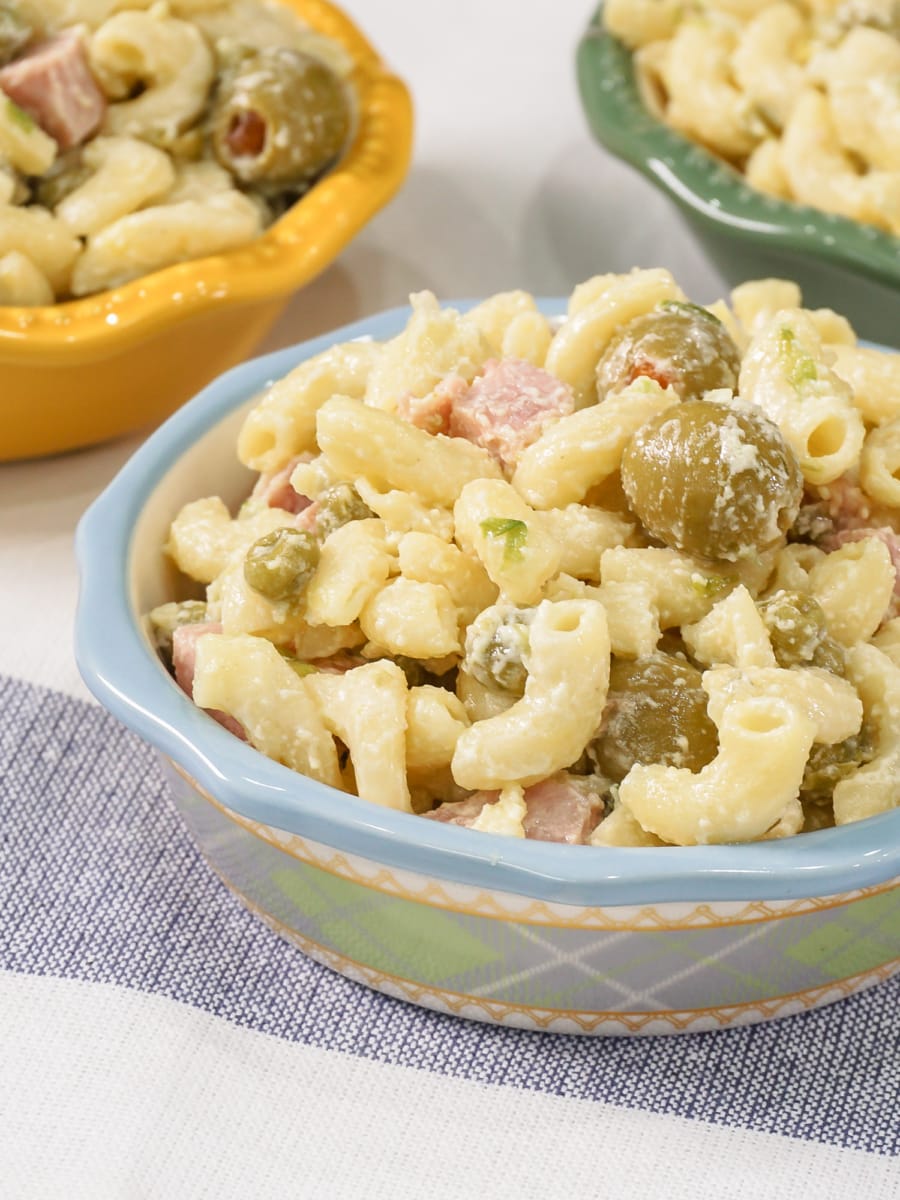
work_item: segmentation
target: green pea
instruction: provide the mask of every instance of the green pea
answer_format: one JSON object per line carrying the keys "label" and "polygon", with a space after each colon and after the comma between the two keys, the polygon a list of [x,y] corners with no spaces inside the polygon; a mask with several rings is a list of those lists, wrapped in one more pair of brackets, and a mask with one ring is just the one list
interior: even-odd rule
{"label": "green pea", "polygon": [[212,118],[212,146],[218,161],[243,183],[274,191],[307,186],[339,157],[350,133],[351,113],[346,89],[334,72],[320,60],[290,47],[271,46],[240,53],[220,84]]}
{"label": "green pea", "polygon": [[683,767],[697,772],[715,757],[718,747],[718,731],[706,712],[708,697],[702,686],[701,672],[685,661],[659,652],[633,661],[614,659],[611,665],[609,692],[600,736],[593,743],[599,769],[614,782],[620,782],[634,764],[659,764]]}
{"label": "green pea", "polygon": [[825,613],[813,596],[799,592],[781,590],[757,604],[768,633],[778,665],[787,668],[798,666],[815,666],[842,676],[845,664],[843,648],[828,632]]}
{"label": "green pea", "polygon": [[716,560],[736,561],[753,557],[778,544],[798,514],[804,483],[797,460],[775,424],[753,409],[694,399],[666,410],[647,422],[629,441],[622,456],[622,485],[633,509],[651,535],[673,549]]}
{"label": "green pea", "polygon": [[529,628],[535,610],[518,608],[511,605],[494,605],[480,613],[467,632],[464,668],[485,687],[521,696],[524,692],[528,676],[527,661],[530,644]]}
{"label": "green pea", "polygon": [[245,580],[252,589],[273,601],[285,600],[296,595],[304,589],[314,573],[319,561],[319,544],[310,533],[286,527],[277,529],[255,541],[246,554],[243,570]]}
{"label": "green pea", "polygon": [[720,388],[736,391],[740,366],[740,352],[724,325],[711,313],[697,305],[668,300],[649,313],[638,316],[622,326],[607,346],[597,365],[597,391],[601,401],[610,393],[620,391],[640,377],[650,377],[664,386],[671,386],[683,400],[700,399],[709,391]]}
{"label": "green pea", "polygon": [[316,529],[322,541],[337,529],[352,521],[371,518],[375,516],[361,498],[355,487],[348,483],[338,483],[322,490],[317,496]]}

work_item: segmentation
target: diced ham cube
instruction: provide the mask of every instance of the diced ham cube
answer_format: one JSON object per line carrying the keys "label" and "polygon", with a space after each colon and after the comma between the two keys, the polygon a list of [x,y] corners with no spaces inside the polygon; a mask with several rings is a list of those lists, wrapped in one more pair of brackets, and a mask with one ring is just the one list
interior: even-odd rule
{"label": "diced ham cube", "polygon": [[74,31],[66,31],[35,46],[0,70],[0,89],[30,115],[65,150],[83,142],[99,129],[105,116],[106,100],[90,71],[80,36]]}
{"label": "diced ham cube", "polygon": [[281,509],[294,514],[299,514],[313,502],[309,498],[295,491],[290,481],[294,470],[299,463],[310,461],[313,455],[306,454],[292,458],[285,466],[274,472],[265,473],[260,476],[251,494],[254,499],[263,499],[268,507]]}
{"label": "diced ham cube", "polygon": [[526,815],[523,823],[526,837],[530,839],[571,844],[584,844],[604,813],[605,803],[593,779],[567,775],[563,772],[525,789]]}
{"label": "diced ham cube", "polygon": [[433,390],[424,397],[417,397],[410,394],[400,398],[397,411],[399,416],[416,427],[432,434],[449,434],[450,428],[451,412],[456,401],[462,399],[469,390],[469,386],[461,376],[453,374],[441,381]]}
{"label": "diced ham cube", "polygon": [[453,401],[449,430],[451,436],[462,437],[486,449],[507,469],[512,468],[522,451],[538,439],[549,425],[574,411],[574,399],[570,387],[546,371],[524,360],[488,360],[481,375],[476,377],[467,391]]}
{"label": "diced ham cube", "polygon": [[[526,839],[583,845],[604,814],[605,804],[600,790],[594,780],[561,772],[545,780],[524,789],[526,812],[523,824]],[[496,803],[499,797],[498,791],[478,791],[460,802],[445,803],[425,816],[441,822],[470,828],[486,805]]]}
{"label": "diced ham cube", "polygon": [[[176,681],[185,693],[192,699],[197,643],[202,636],[211,633],[222,633],[221,623],[210,622],[198,623],[177,626],[173,633],[173,650],[172,655]],[[219,710],[207,709],[206,713],[241,740],[247,740],[245,731],[239,722],[227,713]]]}

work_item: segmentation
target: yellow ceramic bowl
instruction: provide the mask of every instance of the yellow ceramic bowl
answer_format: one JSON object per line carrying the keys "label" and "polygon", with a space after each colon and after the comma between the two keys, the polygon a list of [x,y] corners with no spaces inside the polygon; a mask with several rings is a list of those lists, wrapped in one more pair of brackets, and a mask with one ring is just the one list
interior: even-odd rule
{"label": "yellow ceramic bowl", "polygon": [[356,94],[358,119],[354,141],[341,162],[256,241],[234,251],[173,266],[116,289],[78,300],[36,308],[0,307],[0,461],[47,455],[100,442],[159,422],[216,375],[245,358],[275,320],[291,293],[320,273],[401,185],[411,156],[412,104],[404,83],[388,72],[374,49],[346,16],[325,0],[283,0],[308,25],[342,44],[355,62],[350,82]]}

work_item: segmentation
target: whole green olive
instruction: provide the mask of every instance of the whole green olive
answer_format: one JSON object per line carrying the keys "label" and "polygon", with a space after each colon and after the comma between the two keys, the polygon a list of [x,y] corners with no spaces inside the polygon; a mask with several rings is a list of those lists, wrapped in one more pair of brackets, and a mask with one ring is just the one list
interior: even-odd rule
{"label": "whole green olive", "polygon": [[84,162],[80,146],[60,155],[50,168],[37,182],[35,190],[35,197],[40,205],[53,210],[72,192],[93,175],[93,170]]}
{"label": "whole green olive", "polygon": [[249,549],[244,559],[243,572],[246,583],[254,590],[272,601],[284,600],[296,595],[305,588],[314,573],[319,561],[319,546],[313,534],[286,527],[277,529],[258,539]]}
{"label": "whole green olive", "polygon": [[316,521],[316,530],[322,540],[335,530],[352,521],[370,518],[376,516],[363,501],[355,487],[351,484],[344,482],[325,487],[317,496]]}
{"label": "whole green olive", "polygon": [[298,50],[281,46],[272,46],[243,52],[223,75],[212,113],[212,144],[216,159],[242,183],[276,191],[307,186],[340,155],[349,135],[351,115],[347,91],[335,73],[321,61]]}
{"label": "whole green olive", "polygon": [[812,595],[794,591],[781,590],[757,604],[768,633],[778,665],[785,668],[796,666],[811,666],[823,668],[839,675],[843,675],[845,662],[841,645],[828,633],[825,613]]}
{"label": "whole green olive", "polygon": [[860,732],[839,743],[832,745],[814,743],[808,759],[800,791],[804,799],[819,801],[831,796],[837,783],[855,773],[859,768],[873,759],[877,752],[876,741],[870,728],[864,723]]}
{"label": "whole green olive", "polygon": [[709,391],[720,388],[736,390],[740,365],[740,352],[722,322],[706,309],[686,302],[666,301],[650,312],[634,318],[619,329],[607,346],[598,363],[596,371],[598,398],[602,401],[607,394],[620,391],[639,377],[650,377],[664,386],[672,386],[682,400],[700,399]]}
{"label": "whole green olive", "polygon": [[717,729],[707,714],[708,697],[702,686],[700,672],[688,663],[658,651],[636,660],[613,659],[602,733],[593,744],[599,769],[615,782],[620,782],[635,763],[672,765],[698,771],[715,757],[718,747]]}
{"label": "whole green olive", "polygon": [[207,606],[205,602],[196,600],[187,600],[179,602],[174,601],[155,607],[149,614],[149,620],[157,647],[164,660],[171,662],[173,646],[173,636],[176,629],[185,625],[202,623],[207,620]]}
{"label": "whole green olive", "polygon": [[535,610],[498,603],[482,611],[467,630],[464,669],[486,687],[520,696],[524,693],[528,675],[526,663],[530,645],[529,628]]}
{"label": "whole green olive", "polygon": [[804,483],[797,460],[776,425],[755,409],[708,401],[692,400],[666,410],[643,425],[625,446],[621,470],[623,488],[633,509],[651,535],[673,549],[712,559],[734,561],[755,557],[762,551],[775,546],[792,524],[799,509]]}

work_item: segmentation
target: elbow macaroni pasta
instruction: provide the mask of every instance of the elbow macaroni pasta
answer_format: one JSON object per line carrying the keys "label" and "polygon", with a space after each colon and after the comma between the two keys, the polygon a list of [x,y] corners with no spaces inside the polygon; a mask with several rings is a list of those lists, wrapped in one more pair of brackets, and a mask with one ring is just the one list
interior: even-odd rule
{"label": "elbow macaroni pasta", "polygon": [[[564,321],[545,352],[544,318],[527,292],[501,293],[464,316],[420,299],[405,330],[390,342],[338,345],[270,385],[243,421],[238,455],[260,478],[236,516],[217,497],[192,501],[173,517],[166,549],[177,569],[207,591],[199,609],[177,605],[178,623],[200,620],[192,682],[177,626],[168,650],[176,675],[200,706],[238,722],[253,746],[295,770],[385,806],[507,836],[547,836],[610,848],[778,839],[895,807],[900,748],[900,514],[898,421],[878,392],[894,365],[874,350],[857,359],[854,334],[835,313],[808,313],[796,286],[776,279],[750,283],[693,320],[723,319],[742,355],[737,391],[709,388],[700,409],[725,413],[727,488],[737,513],[743,503],[735,481],[758,465],[759,448],[733,444],[733,412],[756,412],[797,464],[798,501],[780,535],[727,558],[685,552],[675,523],[650,530],[616,482],[647,423],[676,426],[684,401],[672,363],[637,362],[636,378],[590,400],[590,384],[603,352],[587,354],[584,331],[619,331],[622,317],[663,320],[678,286],[660,271],[588,279],[569,298],[570,339]],[[465,400],[469,377],[487,407],[464,439],[416,425],[418,410],[399,401],[413,391]],[[490,392],[489,355],[505,354],[510,328],[535,318],[535,353],[504,358],[501,382]],[[530,414],[559,379],[549,367],[560,364],[585,405],[573,413]],[[691,490],[710,462],[697,460],[659,485],[673,512],[697,502]],[[684,701],[692,695],[707,726],[701,758]],[[603,801],[585,824],[582,784]],[[813,427],[823,421],[841,425],[833,445]],[[270,564],[263,578],[249,568],[250,551]],[[641,709],[643,679],[659,689]],[[676,691],[664,692],[668,671],[676,671]]]}
{"label": "elbow macaroni pasta", "polygon": [[[24,47],[0,73],[0,259],[12,249],[24,255],[33,271],[18,261],[5,269],[0,304],[41,305],[96,293],[189,259],[227,252],[254,239],[334,163],[352,129],[353,99],[348,56],[341,45],[310,30],[288,7],[261,0],[17,0],[16,11],[23,23]],[[247,121],[256,131],[256,138],[246,138]]]}
{"label": "elbow macaroni pasta", "polygon": [[617,1],[604,5],[605,28],[633,51],[639,84],[647,106],[665,122],[731,163],[754,188],[767,194],[839,214],[900,235],[900,100],[895,84],[900,70],[900,43],[896,23],[878,29],[864,6],[800,3],[775,0],[689,5],[662,0]]}

